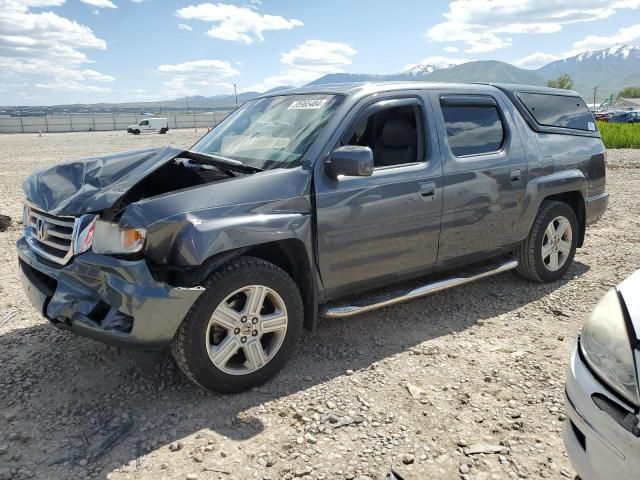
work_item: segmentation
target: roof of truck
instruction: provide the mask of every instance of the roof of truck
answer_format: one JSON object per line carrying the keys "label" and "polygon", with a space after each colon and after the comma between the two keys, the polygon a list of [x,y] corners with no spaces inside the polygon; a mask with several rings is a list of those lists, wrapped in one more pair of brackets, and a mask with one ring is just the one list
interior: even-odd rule
{"label": "roof of truck", "polygon": [[466,89],[470,91],[485,89],[488,86],[512,92],[535,92],[562,95],[577,96],[578,94],[572,91],[539,86],[523,85],[500,83],[447,83],[441,82],[407,81],[401,82],[392,81],[388,82],[357,82],[311,85],[274,92],[263,95],[264,97],[294,94],[339,94],[348,95],[364,91],[371,93],[387,91],[413,89],[427,90],[430,89]]}

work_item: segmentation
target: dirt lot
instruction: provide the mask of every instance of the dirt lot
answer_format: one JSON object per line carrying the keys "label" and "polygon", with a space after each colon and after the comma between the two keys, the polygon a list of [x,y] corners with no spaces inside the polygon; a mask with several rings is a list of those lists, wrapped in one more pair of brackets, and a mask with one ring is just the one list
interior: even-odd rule
{"label": "dirt lot", "polygon": [[[7,231],[0,233],[0,390],[0,479],[47,478],[78,478],[277,479],[299,477],[309,479],[381,479],[392,465],[409,479],[573,478],[573,472],[562,446],[564,372],[573,340],[585,317],[603,292],[640,266],[640,151],[610,151],[608,187],[612,197],[607,215],[589,231],[584,249],[580,250],[566,280],[550,285],[531,284],[511,273],[349,320],[321,320],[319,331],[305,335],[288,367],[273,382],[253,391],[231,397],[206,393],[189,383],[164,355],[146,359],[62,332],[48,325],[27,302],[19,284],[14,243],[20,235],[21,183],[24,176],[36,168],[63,160],[163,143],[185,146],[192,144],[197,135],[192,130],[136,137],[119,132],[0,136],[0,212],[15,219]],[[469,445],[477,444],[500,445],[497,454],[466,454]]]}

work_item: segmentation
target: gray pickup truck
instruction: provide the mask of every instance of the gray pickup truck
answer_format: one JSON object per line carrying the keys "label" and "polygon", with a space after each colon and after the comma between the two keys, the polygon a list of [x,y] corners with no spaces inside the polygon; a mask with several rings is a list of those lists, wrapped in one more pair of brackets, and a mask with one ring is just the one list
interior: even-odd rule
{"label": "gray pickup truck", "polygon": [[206,389],[233,393],[261,384],[276,374],[290,357],[303,328],[314,330],[319,316],[347,317],[513,269],[532,281],[551,282],[563,277],[584,240],[586,226],[599,218],[606,208],[605,151],[591,113],[577,93],[553,89],[499,84],[440,84],[419,82],[314,86],[263,96],[242,106],[188,150],[163,148],[135,151],[61,164],[32,174],[25,180],[24,236],[16,242],[24,287],[32,303],[56,326],[107,343],[150,350],[171,347],[176,362],[188,377]]}

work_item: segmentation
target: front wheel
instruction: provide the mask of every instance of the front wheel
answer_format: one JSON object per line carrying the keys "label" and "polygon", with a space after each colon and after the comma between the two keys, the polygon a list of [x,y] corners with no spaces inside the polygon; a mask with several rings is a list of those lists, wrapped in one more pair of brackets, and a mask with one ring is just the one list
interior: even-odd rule
{"label": "front wheel", "polygon": [[205,389],[225,393],[234,393],[249,389],[268,381],[282,369],[292,354],[302,330],[303,318],[303,307],[299,290],[289,275],[274,264],[252,257],[242,257],[212,275],[205,285],[206,290],[196,302],[179,328],[172,343],[172,352],[177,364],[190,379]]}
{"label": "front wheel", "polygon": [[524,241],[516,252],[518,263],[518,273],[525,278],[539,282],[553,282],[563,277],[572,264],[577,246],[578,236],[578,222],[574,210],[565,203],[557,201],[548,201],[543,203],[532,227],[529,237]]}

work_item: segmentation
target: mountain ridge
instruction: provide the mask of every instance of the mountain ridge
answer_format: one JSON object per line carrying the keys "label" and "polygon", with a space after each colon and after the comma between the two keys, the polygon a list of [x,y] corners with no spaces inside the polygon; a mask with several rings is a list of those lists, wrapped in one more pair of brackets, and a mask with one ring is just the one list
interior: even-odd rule
{"label": "mountain ridge", "polygon": [[628,45],[618,45],[607,49],[585,52],[569,57],[551,62],[537,69],[528,69],[520,68],[506,62],[491,60],[472,61],[446,67],[439,67],[428,65],[420,72],[417,65],[400,73],[383,75],[373,74],[336,73],[323,76],[308,85],[319,85],[325,83],[339,83],[357,81],[397,81],[412,80],[465,83],[470,82],[495,82],[527,84],[541,86],[565,73],[570,75],[574,81],[574,90],[586,98],[593,98],[593,86],[598,86],[598,99],[603,100],[617,93],[625,87],[640,85],[640,48]]}

